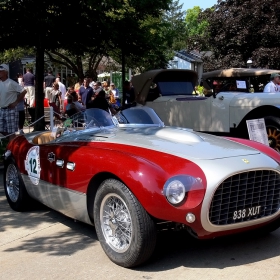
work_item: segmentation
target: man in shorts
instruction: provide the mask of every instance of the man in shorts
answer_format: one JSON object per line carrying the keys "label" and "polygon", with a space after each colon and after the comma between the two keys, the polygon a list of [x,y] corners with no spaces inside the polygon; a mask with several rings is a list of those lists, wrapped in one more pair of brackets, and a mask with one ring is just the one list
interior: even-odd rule
{"label": "man in shorts", "polygon": [[4,135],[9,135],[9,141],[15,137],[15,132],[18,131],[18,111],[16,107],[19,102],[24,99],[24,97],[27,91],[20,85],[11,79],[8,78],[9,67],[5,64],[1,64],[0,67],[0,132]]}

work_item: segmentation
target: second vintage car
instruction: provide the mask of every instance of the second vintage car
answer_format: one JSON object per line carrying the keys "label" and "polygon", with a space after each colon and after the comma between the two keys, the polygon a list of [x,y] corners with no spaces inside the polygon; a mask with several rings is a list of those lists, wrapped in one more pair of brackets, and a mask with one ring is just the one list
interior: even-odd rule
{"label": "second vintage car", "polygon": [[[264,118],[267,131],[269,146],[280,152],[280,93],[266,93],[260,92],[260,88],[265,85],[265,81],[269,81],[270,73],[280,73],[280,70],[260,69],[255,69],[251,68],[245,69],[237,68],[204,73],[203,78],[205,88],[208,90],[205,96],[196,95],[194,91],[197,80],[197,73],[191,70],[170,69],[152,70],[142,74],[134,76],[132,81],[137,97],[137,102],[153,108],[166,125],[192,128],[197,131],[206,132],[221,135],[226,135],[237,136],[243,138],[249,138],[248,134],[246,121],[248,120]],[[251,82],[256,93],[252,93]]]}

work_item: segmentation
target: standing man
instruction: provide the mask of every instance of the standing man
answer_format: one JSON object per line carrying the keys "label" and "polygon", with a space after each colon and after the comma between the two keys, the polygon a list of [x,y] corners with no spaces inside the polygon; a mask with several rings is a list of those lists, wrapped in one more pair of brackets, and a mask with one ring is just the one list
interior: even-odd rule
{"label": "standing man", "polygon": [[18,112],[16,107],[18,104],[24,97],[27,92],[24,88],[14,81],[8,78],[9,67],[5,64],[1,64],[0,67],[0,132],[4,135],[10,135],[8,140],[12,140],[15,136],[14,132],[15,133],[18,129],[18,120],[19,122]]}
{"label": "standing man", "polygon": [[22,80],[24,87],[27,92],[25,98],[26,96],[27,101],[27,105],[28,103],[30,107],[34,107],[35,97],[35,77],[32,72],[31,74],[31,69],[29,68],[26,69],[26,74],[24,74]]}
{"label": "standing man", "polygon": [[280,75],[277,73],[272,73],[270,77],[270,81],[271,80],[265,87],[263,91],[263,92],[272,93],[280,92],[280,86],[279,88],[280,79]]}
{"label": "standing man", "polygon": [[83,84],[83,86],[81,86],[78,93],[84,106],[87,106],[88,102],[90,101],[92,96],[94,95],[93,88],[89,86],[89,79],[87,78],[85,78]]}
{"label": "standing man", "polygon": [[66,92],[66,86],[61,82],[59,77],[56,78],[56,83],[58,83],[60,92],[61,92],[61,103],[60,107],[61,111],[64,111],[64,103]]}
{"label": "standing man", "polygon": [[124,81],[123,86],[123,99],[125,104],[133,104],[131,103],[135,102],[135,95],[134,88],[132,86],[130,81]]}
{"label": "standing man", "polygon": [[53,85],[55,81],[55,77],[52,75],[52,71],[50,70],[48,70],[48,74],[44,77],[44,84],[45,94],[45,98],[49,98],[48,97],[50,93],[53,89]]}

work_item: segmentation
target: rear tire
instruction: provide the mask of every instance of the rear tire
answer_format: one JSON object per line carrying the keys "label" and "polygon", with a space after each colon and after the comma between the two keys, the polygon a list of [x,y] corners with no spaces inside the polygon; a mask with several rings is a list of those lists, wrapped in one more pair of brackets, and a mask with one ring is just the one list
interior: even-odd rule
{"label": "rear tire", "polygon": [[28,194],[19,171],[13,159],[8,159],[6,163],[5,162],[4,175],[4,188],[6,197],[9,204],[12,209],[19,212],[27,210],[30,205],[32,200]]}
{"label": "rear tire", "polygon": [[154,222],[133,194],[124,184],[117,180],[113,179],[108,179],[103,182],[97,191],[94,203],[94,220],[97,235],[103,249],[108,257],[115,263],[124,267],[133,267],[139,265],[147,260],[153,253],[156,243],[156,228]]}

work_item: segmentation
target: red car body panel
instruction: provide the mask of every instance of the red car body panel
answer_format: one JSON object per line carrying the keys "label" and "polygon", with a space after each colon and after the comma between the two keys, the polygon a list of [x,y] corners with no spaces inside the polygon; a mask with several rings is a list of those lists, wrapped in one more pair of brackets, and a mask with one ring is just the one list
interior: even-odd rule
{"label": "red car body panel", "polygon": [[[40,146],[40,160],[41,170],[40,179],[48,182],[52,184],[85,194],[87,194],[89,183],[95,176],[101,173],[106,173],[118,178],[129,188],[149,214],[158,219],[168,221],[189,225],[185,218],[188,213],[193,213],[197,219],[190,225],[192,229],[197,235],[197,237],[202,239],[242,232],[248,230],[248,227],[231,230],[212,232],[206,231],[202,226],[200,218],[202,202],[204,197],[207,184],[206,177],[204,173],[200,167],[192,161],[169,154],[134,146],[97,141],[95,142],[77,142],[58,144],[53,143]],[[199,190],[190,190],[184,203],[179,206],[172,205],[168,202],[163,193],[163,187],[166,181],[174,176],[183,174],[201,178],[203,189]],[[16,163],[21,173],[27,175],[24,163],[28,150],[35,145],[28,142],[24,136],[18,136],[8,148],[16,156]],[[232,138],[227,138],[233,141],[258,149],[271,157],[280,163],[280,156],[276,151],[260,143],[244,139]],[[48,153],[54,153],[56,159],[61,159],[65,162],[74,162],[76,167],[74,171],[70,171],[65,167],[59,168],[55,163],[48,160]],[[252,229],[262,226],[264,224],[250,227]]]}
{"label": "red car body panel", "polygon": [[[191,211],[199,216],[201,204],[205,193],[206,185],[206,178],[200,167],[194,163],[185,159],[168,154],[133,146],[100,142],[84,143],[64,144],[66,145],[53,144],[40,146],[40,158],[41,172],[40,179],[62,187],[83,193],[87,193],[87,189],[90,181],[95,175],[104,172],[112,174],[120,179],[134,194],[149,214],[159,219],[172,221],[186,224],[186,214]],[[185,203],[177,207],[170,205],[162,192],[164,184],[170,177],[182,174],[191,174],[192,176],[201,178],[204,189],[189,191]],[[24,163],[25,157],[28,151],[33,145],[27,142],[23,135],[16,138],[16,145],[9,147],[13,154],[20,154],[17,163],[21,173],[27,174]],[[74,162],[76,167],[74,172],[64,168],[58,168],[55,163],[47,160],[48,153],[55,153],[56,159],[62,159],[66,162]],[[151,204],[151,200],[157,202]]]}

